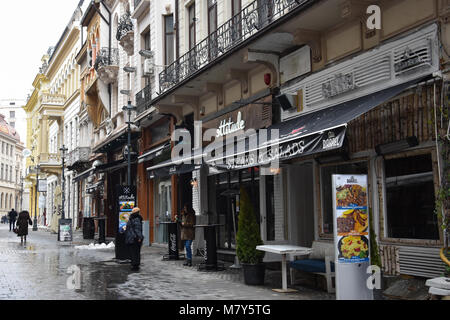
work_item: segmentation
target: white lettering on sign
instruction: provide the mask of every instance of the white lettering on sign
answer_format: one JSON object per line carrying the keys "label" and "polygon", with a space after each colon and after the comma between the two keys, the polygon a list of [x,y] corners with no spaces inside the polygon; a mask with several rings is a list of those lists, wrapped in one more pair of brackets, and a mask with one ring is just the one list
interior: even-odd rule
{"label": "white lettering on sign", "polygon": [[334,137],[329,139],[323,140],[323,149],[327,149],[339,147],[339,139],[338,137]]}
{"label": "white lettering on sign", "polygon": [[237,119],[236,122],[232,122],[231,116],[228,120],[222,120],[219,127],[216,132],[216,137],[221,137],[226,135],[232,133],[236,132],[245,128],[245,122],[246,121],[242,120],[242,115],[240,111],[239,111],[237,115]]}

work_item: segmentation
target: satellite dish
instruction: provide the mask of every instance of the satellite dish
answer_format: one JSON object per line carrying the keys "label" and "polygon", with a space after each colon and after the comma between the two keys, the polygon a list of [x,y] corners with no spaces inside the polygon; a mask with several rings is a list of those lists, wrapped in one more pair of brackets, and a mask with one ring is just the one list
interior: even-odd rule
{"label": "satellite dish", "polygon": [[31,156],[32,152],[28,149],[24,149],[22,152],[23,157],[26,157],[24,158]]}

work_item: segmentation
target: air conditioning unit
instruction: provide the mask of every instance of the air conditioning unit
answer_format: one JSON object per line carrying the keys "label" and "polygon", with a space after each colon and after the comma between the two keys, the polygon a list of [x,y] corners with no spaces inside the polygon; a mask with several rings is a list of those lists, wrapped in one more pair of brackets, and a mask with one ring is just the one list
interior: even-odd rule
{"label": "air conditioning unit", "polygon": [[152,58],[148,58],[144,60],[143,69],[143,77],[148,77],[154,74],[154,67],[153,60]]}

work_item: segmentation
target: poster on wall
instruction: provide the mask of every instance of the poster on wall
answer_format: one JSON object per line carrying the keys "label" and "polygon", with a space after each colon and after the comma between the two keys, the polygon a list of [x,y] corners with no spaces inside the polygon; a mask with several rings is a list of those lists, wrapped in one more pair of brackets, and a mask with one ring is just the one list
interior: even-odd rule
{"label": "poster on wall", "polygon": [[368,205],[367,175],[333,175],[332,179],[333,187],[333,194],[334,228],[336,252],[336,259],[338,263],[354,263],[369,262],[369,228]]}
{"label": "poster on wall", "polygon": [[131,214],[132,210],[136,204],[136,191],[134,186],[118,186],[119,190],[118,195],[119,217],[119,233],[125,233],[125,227]]}

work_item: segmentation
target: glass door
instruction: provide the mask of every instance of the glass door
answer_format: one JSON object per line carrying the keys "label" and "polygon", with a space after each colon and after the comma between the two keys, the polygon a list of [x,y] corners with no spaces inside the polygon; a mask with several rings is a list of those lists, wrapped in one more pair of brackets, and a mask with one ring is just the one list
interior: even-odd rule
{"label": "glass door", "polygon": [[172,208],[171,207],[171,183],[170,179],[158,182],[157,187],[158,192],[155,196],[155,222],[154,224],[155,228],[154,232],[155,236],[155,243],[168,243],[168,225],[161,222],[169,222],[171,219]]}

